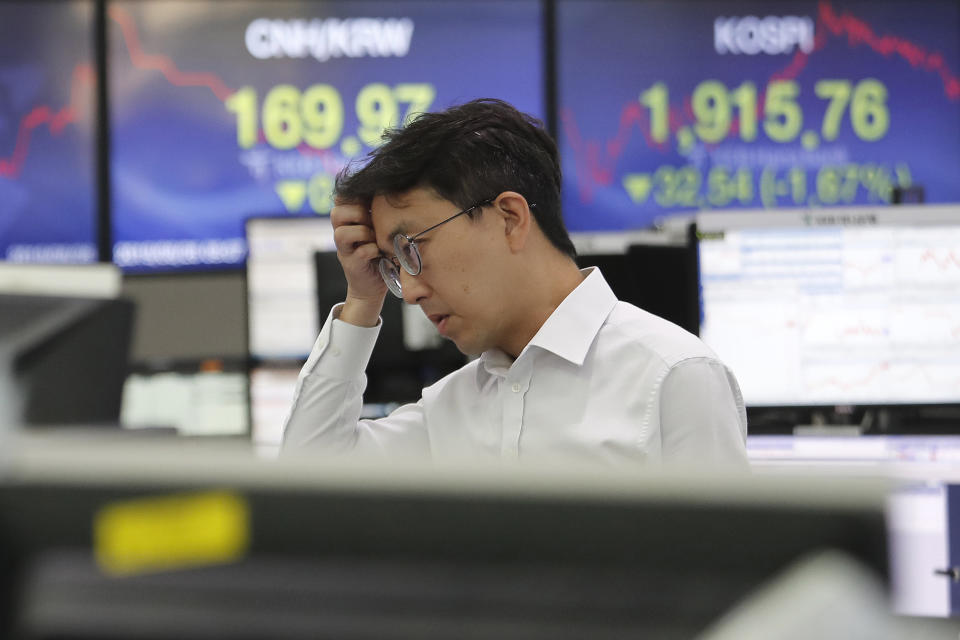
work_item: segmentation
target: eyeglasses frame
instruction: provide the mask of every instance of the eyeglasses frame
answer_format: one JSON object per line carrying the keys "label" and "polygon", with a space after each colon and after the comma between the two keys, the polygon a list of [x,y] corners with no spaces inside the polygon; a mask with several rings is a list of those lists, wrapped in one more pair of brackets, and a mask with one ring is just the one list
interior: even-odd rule
{"label": "eyeglasses frame", "polygon": [[[396,290],[392,287],[383,266],[384,261],[389,262],[389,269],[401,268],[412,276],[417,276],[422,272],[423,260],[416,243],[416,239],[433,230],[463,215],[493,203],[498,195],[481,201],[411,236],[399,233],[394,236],[393,241],[395,255],[392,259],[381,255],[379,269],[381,276],[391,292],[398,297],[402,297],[402,289]],[[408,268],[398,256],[402,252],[399,243],[402,238],[416,252],[418,269],[414,270]],[[395,278],[395,284],[399,285],[399,278]],[[397,269],[397,275],[399,275],[399,269]]]}
{"label": "eyeglasses frame", "polygon": [[398,257],[397,260],[407,273],[413,276],[419,275],[422,271],[422,258],[416,244],[416,239],[432,230],[476,209],[481,208],[490,204],[497,198],[493,197],[479,202],[435,224],[430,227],[411,236],[404,234],[398,234],[394,236],[393,242],[395,254],[399,253],[399,248],[398,243],[401,238],[407,241],[410,246],[412,246],[418,257],[419,267],[415,273],[403,265]]}

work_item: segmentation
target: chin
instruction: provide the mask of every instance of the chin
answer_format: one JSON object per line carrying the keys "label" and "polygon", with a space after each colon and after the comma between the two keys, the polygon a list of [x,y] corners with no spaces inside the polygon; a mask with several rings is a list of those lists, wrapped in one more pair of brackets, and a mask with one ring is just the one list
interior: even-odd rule
{"label": "chin", "polygon": [[477,357],[483,353],[486,349],[475,344],[467,343],[450,338],[449,338],[454,344],[460,352],[469,357]]}
{"label": "chin", "polygon": [[455,345],[460,352],[466,356],[471,357],[478,357],[485,350],[469,346],[463,346],[455,342],[454,343]]}

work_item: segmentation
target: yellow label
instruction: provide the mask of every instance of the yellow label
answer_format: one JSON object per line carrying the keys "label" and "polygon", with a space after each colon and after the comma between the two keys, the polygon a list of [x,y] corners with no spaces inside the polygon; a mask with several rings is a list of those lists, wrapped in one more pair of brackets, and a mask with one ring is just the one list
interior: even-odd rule
{"label": "yellow label", "polygon": [[248,546],[250,535],[249,506],[241,496],[222,490],[202,493],[145,498],[113,503],[98,511],[94,519],[94,551],[97,562],[104,572],[119,575],[176,569],[233,562],[242,558]]}

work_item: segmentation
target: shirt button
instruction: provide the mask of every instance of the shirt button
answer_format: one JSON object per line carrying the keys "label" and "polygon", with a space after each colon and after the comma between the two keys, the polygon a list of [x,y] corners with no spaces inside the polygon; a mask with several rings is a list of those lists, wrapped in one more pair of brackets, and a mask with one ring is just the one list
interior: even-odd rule
{"label": "shirt button", "polygon": [[336,357],[340,356],[341,352],[339,348],[335,347],[331,350],[332,355]]}
{"label": "shirt button", "polygon": [[521,385],[518,383],[514,383],[512,386],[512,391],[515,393],[519,393],[521,389]]}

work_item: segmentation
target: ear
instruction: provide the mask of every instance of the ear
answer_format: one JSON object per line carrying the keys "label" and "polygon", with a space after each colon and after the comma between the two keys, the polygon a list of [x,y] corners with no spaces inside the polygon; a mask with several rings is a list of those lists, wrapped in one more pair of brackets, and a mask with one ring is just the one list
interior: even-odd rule
{"label": "ear", "polygon": [[502,218],[504,222],[504,233],[510,249],[515,253],[523,249],[528,240],[533,222],[532,214],[529,205],[524,197],[518,193],[511,191],[507,191],[500,194],[493,204],[497,212]]}

